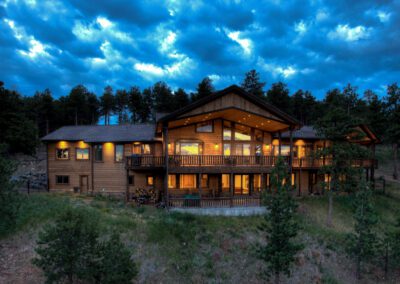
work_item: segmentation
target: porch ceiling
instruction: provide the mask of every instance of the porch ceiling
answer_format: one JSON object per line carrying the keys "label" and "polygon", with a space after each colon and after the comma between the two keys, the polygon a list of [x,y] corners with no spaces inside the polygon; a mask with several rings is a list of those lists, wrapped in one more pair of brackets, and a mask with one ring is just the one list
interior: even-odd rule
{"label": "porch ceiling", "polygon": [[227,109],[214,111],[197,115],[189,116],[182,116],[178,119],[170,121],[168,125],[169,128],[172,128],[184,126],[196,123],[214,119],[224,119],[236,122],[245,125],[256,128],[261,129],[268,132],[273,132],[285,130],[289,128],[289,124],[277,120],[273,118],[264,116],[239,109],[235,108],[229,108]]}

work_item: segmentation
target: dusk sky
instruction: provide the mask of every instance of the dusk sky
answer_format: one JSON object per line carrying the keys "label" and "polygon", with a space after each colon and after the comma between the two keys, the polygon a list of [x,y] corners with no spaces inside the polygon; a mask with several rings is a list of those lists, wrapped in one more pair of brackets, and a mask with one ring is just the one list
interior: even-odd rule
{"label": "dusk sky", "polygon": [[106,85],[110,85],[115,89],[133,86],[147,87],[158,81],[164,81],[174,89],[181,86],[189,92],[194,91],[198,82],[207,75],[212,79],[217,90],[233,84],[240,84],[246,71],[256,69],[269,87],[273,82],[282,81],[287,83],[292,93],[298,89],[310,90],[314,95],[320,98],[330,89],[337,87],[341,88],[348,83],[358,86],[360,93],[369,88],[383,95],[387,84],[400,81],[400,1],[351,1],[345,0],[323,1],[239,1],[113,1],[0,0],[0,79],[9,88],[15,89],[24,95],[32,95],[35,91],[50,88],[55,97],[68,94],[73,85],[83,84],[99,96]]}

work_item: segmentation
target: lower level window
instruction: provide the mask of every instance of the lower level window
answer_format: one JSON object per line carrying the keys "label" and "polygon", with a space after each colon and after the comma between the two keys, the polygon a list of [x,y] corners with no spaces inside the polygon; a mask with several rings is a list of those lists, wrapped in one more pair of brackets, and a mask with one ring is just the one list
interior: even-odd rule
{"label": "lower level window", "polygon": [[228,174],[222,174],[222,188],[225,189],[229,189],[230,187],[230,175]]}
{"label": "lower level window", "polygon": [[168,175],[168,188],[172,189],[177,188],[176,179],[176,175],[174,174],[170,175],[172,174]]}
{"label": "lower level window", "polygon": [[235,194],[249,194],[249,175],[235,175],[234,178],[234,184]]}
{"label": "lower level window", "polygon": [[181,175],[180,176],[180,188],[185,188],[183,189],[192,188],[196,188],[197,184],[196,183],[196,175],[192,174],[183,174]]}
{"label": "lower level window", "polygon": [[64,176],[58,175],[60,176],[56,176],[56,184],[69,184],[69,176]]}
{"label": "lower level window", "polygon": [[147,181],[146,182],[148,186],[153,186],[154,184],[154,177],[152,176],[147,176]]}

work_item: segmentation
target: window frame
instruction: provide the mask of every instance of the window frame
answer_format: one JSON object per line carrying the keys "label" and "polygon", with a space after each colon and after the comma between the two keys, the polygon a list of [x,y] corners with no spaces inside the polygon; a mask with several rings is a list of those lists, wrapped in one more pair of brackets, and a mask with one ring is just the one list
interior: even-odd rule
{"label": "window frame", "polygon": [[[118,163],[122,163],[124,160],[124,144],[118,143],[120,144],[114,144],[114,162]],[[121,160],[117,160],[117,146],[122,146],[122,156]]]}
{"label": "window frame", "polygon": [[[198,133],[214,133],[214,120],[206,120],[208,121],[199,122],[198,121],[195,125],[195,132]],[[211,125],[211,131],[199,131],[198,128],[200,124],[204,123],[202,124],[207,123],[211,123],[209,124],[205,124],[207,125]]]}
{"label": "window frame", "polygon": [[[75,150],[75,159],[78,161],[86,161],[90,160],[90,148],[84,148],[76,147]],[[81,150],[88,150],[88,158],[86,159],[82,158],[78,158],[78,151]]]}
{"label": "window frame", "polygon": [[[69,147],[67,148],[56,148],[55,152],[55,156],[56,160],[70,160],[70,149]],[[56,153],[60,150],[66,150],[68,154],[68,157],[66,158],[60,158],[58,157],[58,153]]]}
{"label": "window frame", "polygon": [[[55,183],[58,185],[69,185],[70,183],[70,176],[68,175],[55,175]],[[67,182],[58,182],[58,178],[60,177],[61,178],[65,178],[65,177],[67,178]]]}
{"label": "window frame", "polygon": [[[104,149],[103,144],[94,144],[93,147],[93,154],[94,162],[104,162]],[[96,156],[97,153],[96,148],[98,147],[101,146],[101,160],[98,160]]]}

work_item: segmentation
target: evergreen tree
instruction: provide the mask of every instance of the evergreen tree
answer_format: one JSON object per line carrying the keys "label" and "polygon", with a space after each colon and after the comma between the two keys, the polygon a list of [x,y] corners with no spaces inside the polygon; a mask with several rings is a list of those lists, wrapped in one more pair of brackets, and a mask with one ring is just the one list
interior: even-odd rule
{"label": "evergreen tree", "polygon": [[185,89],[180,88],[175,92],[174,97],[175,105],[174,110],[176,110],[184,107],[188,105],[190,102],[188,94],[183,90]]}
{"label": "evergreen tree", "polygon": [[364,263],[369,261],[375,256],[377,247],[378,239],[374,227],[377,222],[377,217],[371,201],[371,191],[368,184],[363,178],[359,185],[355,200],[356,209],[354,215],[355,222],[354,233],[350,234],[348,240],[348,252],[356,260],[356,275],[359,280],[361,278],[362,266]]}
{"label": "evergreen tree", "polygon": [[117,90],[116,94],[115,95],[115,110],[118,116],[118,124],[125,124],[129,122],[128,113],[128,103],[129,99],[128,94],[125,90]]}
{"label": "evergreen tree", "polygon": [[398,269],[400,266],[400,218],[398,218],[395,226],[391,228],[387,228],[383,236],[380,241],[379,246],[379,254],[383,257],[384,261],[379,263],[383,263],[385,275],[385,279],[388,279],[388,273],[390,268]]}
{"label": "evergreen tree", "polygon": [[131,120],[134,124],[135,123],[139,122],[140,119],[138,115],[141,109],[142,105],[142,95],[140,90],[138,86],[134,86],[132,87],[131,87],[128,93],[128,107],[131,113]]}
{"label": "evergreen tree", "polygon": [[168,85],[164,82],[158,82],[153,86],[152,91],[155,102],[155,109],[157,112],[161,112],[163,113],[167,112],[171,112],[174,110],[173,97],[172,92]]}
{"label": "evergreen tree", "polygon": [[210,95],[215,91],[212,81],[209,77],[206,77],[198,84],[197,89],[197,93],[192,96],[192,101],[195,101],[201,99]]}
{"label": "evergreen tree", "polygon": [[100,97],[100,101],[101,113],[104,117],[104,124],[109,126],[110,122],[110,117],[115,109],[115,97],[114,97],[112,88],[110,86],[106,86],[108,87],[105,87],[103,95]]}
{"label": "evergreen tree", "polygon": [[271,185],[273,193],[270,196],[265,194],[263,200],[269,213],[264,215],[264,221],[260,228],[266,239],[266,245],[259,245],[258,250],[258,255],[266,264],[266,269],[265,274],[269,277],[273,275],[276,283],[280,283],[280,277],[282,273],[289,275],[291,266],[294,261],[295,254],[304,247],[299,243],[295,242],[294,238],[298,235],[299,227],[295,219],[297,205],[290,192],[291,188],[289,180],[288,170],[284,163],[282,158],[279,158],[271,174]]}
{"label": "evergreen tree", "polygon": [[364,93],[364,98],[366,102],[367,106],[367,110],[365,114],[365,119],[367,124],[379,137],[383,137],[386,126],[388,122],[386,114],[384,110],[384,104],[374,92],[370,90],[366,90]]}
{"label": "evergreen tree", "polygon": [[387,89],[387,94],[385,98],[385,110],[387,114],[388,120],[390,123],[386,129],[385,136],[387,141],[392,144],[393,160],[393,178],[398,180],[398,150],[400,143],[400,89],[396,83],[388,86]]}
{"label": "evergreen tree", "polygon": [[154,105],[154,98],[153,93],[151,88],[147,88],[143,90],[143,91],[140,108],[137,114],[143,124],[145,122],[153,121],[155,120]]}
{"label": "evergreen tree", "polygon": [[264,91],[263,89],[266,83],[260,81],[260,77],[258,72],[256,70],[252,69],[245,74],[245,77],[241,85],[241,86],[245,91],[261,98],[265,97],[264,96]]}
{"label": "evergreen tree", "polygon": [[54,122],[55,116],[54,100],[49,89],[46,89],[42,92],[37,92],[31,97],[26,97],[24,101],[25,101],[26,109],[27,116],[31,119],[36,122],[38,130],[39,137],[42,137],[50,132],[50,129],[53,129],[50,124]]}
{"label": "evergreen tree", "polygon": [[292,113],[291,99],[289,95],[289,90],[287,87],[287,85],[281,82],[277,82],[279,83],[274,83],[271,87],[267,92],[266,100],[271,104],[288,114]]}

